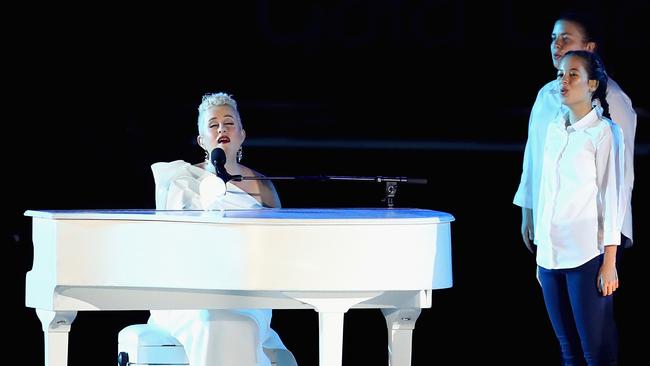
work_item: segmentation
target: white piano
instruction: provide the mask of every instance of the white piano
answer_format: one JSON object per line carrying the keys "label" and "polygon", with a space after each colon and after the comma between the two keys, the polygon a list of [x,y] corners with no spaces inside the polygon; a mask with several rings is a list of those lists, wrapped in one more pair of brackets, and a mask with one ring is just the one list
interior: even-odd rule
{"label": "white piano", "polygon": [[277,209],[202,211],[111,210],[55,211],[26,211],[25,215],[33,218],[34,267],[26,275],[26,306],[34,308],[42,324],[45,340],[45,366],[67,366],[68,334],[77,311],[228,308],[315,309],[319,314],[319,366],[341,366],[344,313],[351,308],[381,308],[388,326],[390,366],[410,365],[412,332],[421,309],[432,307],[432,290],[452,286],[450,214],[431,210],[395,209]]}

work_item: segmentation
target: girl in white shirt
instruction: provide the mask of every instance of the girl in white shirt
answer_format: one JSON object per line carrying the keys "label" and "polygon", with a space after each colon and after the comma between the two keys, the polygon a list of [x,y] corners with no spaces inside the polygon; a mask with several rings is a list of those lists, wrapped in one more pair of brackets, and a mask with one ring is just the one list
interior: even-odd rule
{"label": "girl in white shirt", "polygon": [[626,204],[623,174],[624,146],[622,130],[608,118],[608,104],[605,98],[607,79],[602,62],[597,54],[587,51],[569,51],[561,58],[558,69],[557,86],[563,107],[558,115],[549,125],[546,135],[537,206],[534,236],[537,252],[538,273],[548,314],[561,348],[564,364],[616,365],[618,339],[613,310],[613,293],[618,287],[616,264],[616,251],[621,242],[621,230]]}

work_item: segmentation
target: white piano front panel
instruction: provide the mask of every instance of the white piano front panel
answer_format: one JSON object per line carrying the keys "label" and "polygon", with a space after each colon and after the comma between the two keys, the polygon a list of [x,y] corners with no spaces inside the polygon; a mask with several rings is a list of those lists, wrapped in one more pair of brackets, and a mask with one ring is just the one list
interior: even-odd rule
{"label": "white piano front panel", "polygon": [[[220,290],[315,291],[407,290],[432,288],[437,246],[450,247],[448,223],[434,224],[378,224],[342,225],[313,224],[292,226],[265,224],[214,224],[181,222],[90,220],[57,220],[56,235],[34,235],[35,240],[57,242],[35,243],[37,257],[52,255],[55,247],[56,268],[50,265],[40,270],[45,277],[51,269],[58,285],[213,289]],[[38,223],[45,230],[52,232],[51,222]]]}

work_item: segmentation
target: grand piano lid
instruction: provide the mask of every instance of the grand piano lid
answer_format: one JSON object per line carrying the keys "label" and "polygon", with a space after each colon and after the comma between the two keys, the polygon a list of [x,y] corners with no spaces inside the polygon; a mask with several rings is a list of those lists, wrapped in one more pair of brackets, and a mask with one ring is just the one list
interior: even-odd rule
{"label": "grand piano lid", "polygon": [[363,224],[383,224],[390,223],[394,224],[443,223],[454,221],[454,217],[448,213],[434,210],[407,208],[286,208],[277,209],[265,208],[263,209],[217,210],[161,210],[139,209],[104,210],[27,210],[23,215],[35,218],[62,220],[126,220],[149,221],[172,221],[214,223],[231,223],[310,224]]}

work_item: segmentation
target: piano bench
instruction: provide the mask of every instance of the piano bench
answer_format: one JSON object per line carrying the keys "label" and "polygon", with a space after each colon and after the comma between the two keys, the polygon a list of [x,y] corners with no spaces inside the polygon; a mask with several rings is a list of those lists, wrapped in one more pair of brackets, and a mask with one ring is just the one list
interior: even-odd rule
{"label": "piano bench", "polygon": [[136,324],[123,328],[118,335],[118,366],[143,365],[151,365],[188,366],[189,362],[184,347],[179,341],[163,328],[152,324]]}

